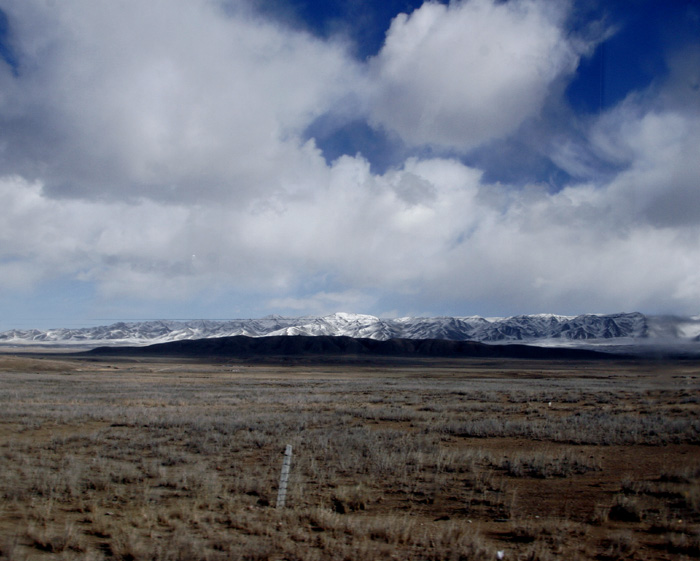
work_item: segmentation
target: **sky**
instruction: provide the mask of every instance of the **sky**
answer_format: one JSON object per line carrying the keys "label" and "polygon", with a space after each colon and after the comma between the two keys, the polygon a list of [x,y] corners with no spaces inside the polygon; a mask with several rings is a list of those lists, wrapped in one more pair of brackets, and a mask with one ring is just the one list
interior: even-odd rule
{"label": "sky", "polygon": [[0,0],[0,329],[86,326],[124,320],[321,315],[341,311],[388,317],[599,313],[700,314],[700,0],[453,0],[444,2],[344,0]]}

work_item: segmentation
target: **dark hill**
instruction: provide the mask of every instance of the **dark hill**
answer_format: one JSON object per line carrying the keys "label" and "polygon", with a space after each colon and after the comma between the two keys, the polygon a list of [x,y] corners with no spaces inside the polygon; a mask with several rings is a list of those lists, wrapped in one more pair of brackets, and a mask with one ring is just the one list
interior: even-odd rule
{"label": "dark hill", "polygon": [[551,348],[522,345],[491,345],[468,341],[455,341],[436,339],[392,339],[387,341],[341,336],[278,336],[260,337],[235,336],[229,337],[188,340],[157,344],[143,347],[120,347],[108,346],[96,348],[87,352],[93,355],[204,358],[309,357],[333,357],[464,358],[472,357],[491,358],[547,359],[568,360],[601,360],[621,357],[612,354],[580,349]]}

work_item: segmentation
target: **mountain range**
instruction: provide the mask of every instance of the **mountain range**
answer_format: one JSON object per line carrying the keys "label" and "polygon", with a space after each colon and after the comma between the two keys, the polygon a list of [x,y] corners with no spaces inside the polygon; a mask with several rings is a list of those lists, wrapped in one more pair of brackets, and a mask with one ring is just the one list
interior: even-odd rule
{"label": "mountain range", "polygon": [[480,342],[487,343],[519,343],[544,346],[592,347],[604,345],[613,346],[657,346],[682,345],[690,349],[700,349],[700,317],[650,316],[635,312],[612,314],[588,314],[576,316],[565,316],[550,314],[522,315],[504,318],[464,317],[408,317],[387,319],[363,314],[337,313],[321,317],[293,317],[269,316],[261,319],[215,320],[118,322],[110,325],[75,329],[63,328],[44,330],[11,330],[0,333],[0,345],[77,345],[86,346],[113,345],[146,345],[177,341],[237,336],[260,337],[291,335],[314,336],[340,336],[385,341],[396,339],[421,339]]}

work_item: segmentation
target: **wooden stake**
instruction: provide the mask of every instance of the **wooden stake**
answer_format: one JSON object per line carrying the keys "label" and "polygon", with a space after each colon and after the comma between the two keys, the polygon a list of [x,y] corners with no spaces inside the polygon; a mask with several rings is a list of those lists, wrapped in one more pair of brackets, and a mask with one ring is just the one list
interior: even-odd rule
{"label": "wooden stake", "polygon": [[287,487],[291,464],[292,449],[292,445],[287,445],[285,450],[283,463],[280,477],[276,508],[284,508],[286,503]]}

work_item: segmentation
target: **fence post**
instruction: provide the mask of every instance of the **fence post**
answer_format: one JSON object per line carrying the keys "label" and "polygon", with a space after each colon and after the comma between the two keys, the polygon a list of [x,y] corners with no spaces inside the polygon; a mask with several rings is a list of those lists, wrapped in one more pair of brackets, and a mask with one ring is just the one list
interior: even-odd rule
{"label": "fence post", "polygon": [[284,508],[285,506],[287,490],[287,486],[291,463],[292,449],[292,445],[287,445],[285,450],[283,463],[280,477],[276,508]]}

